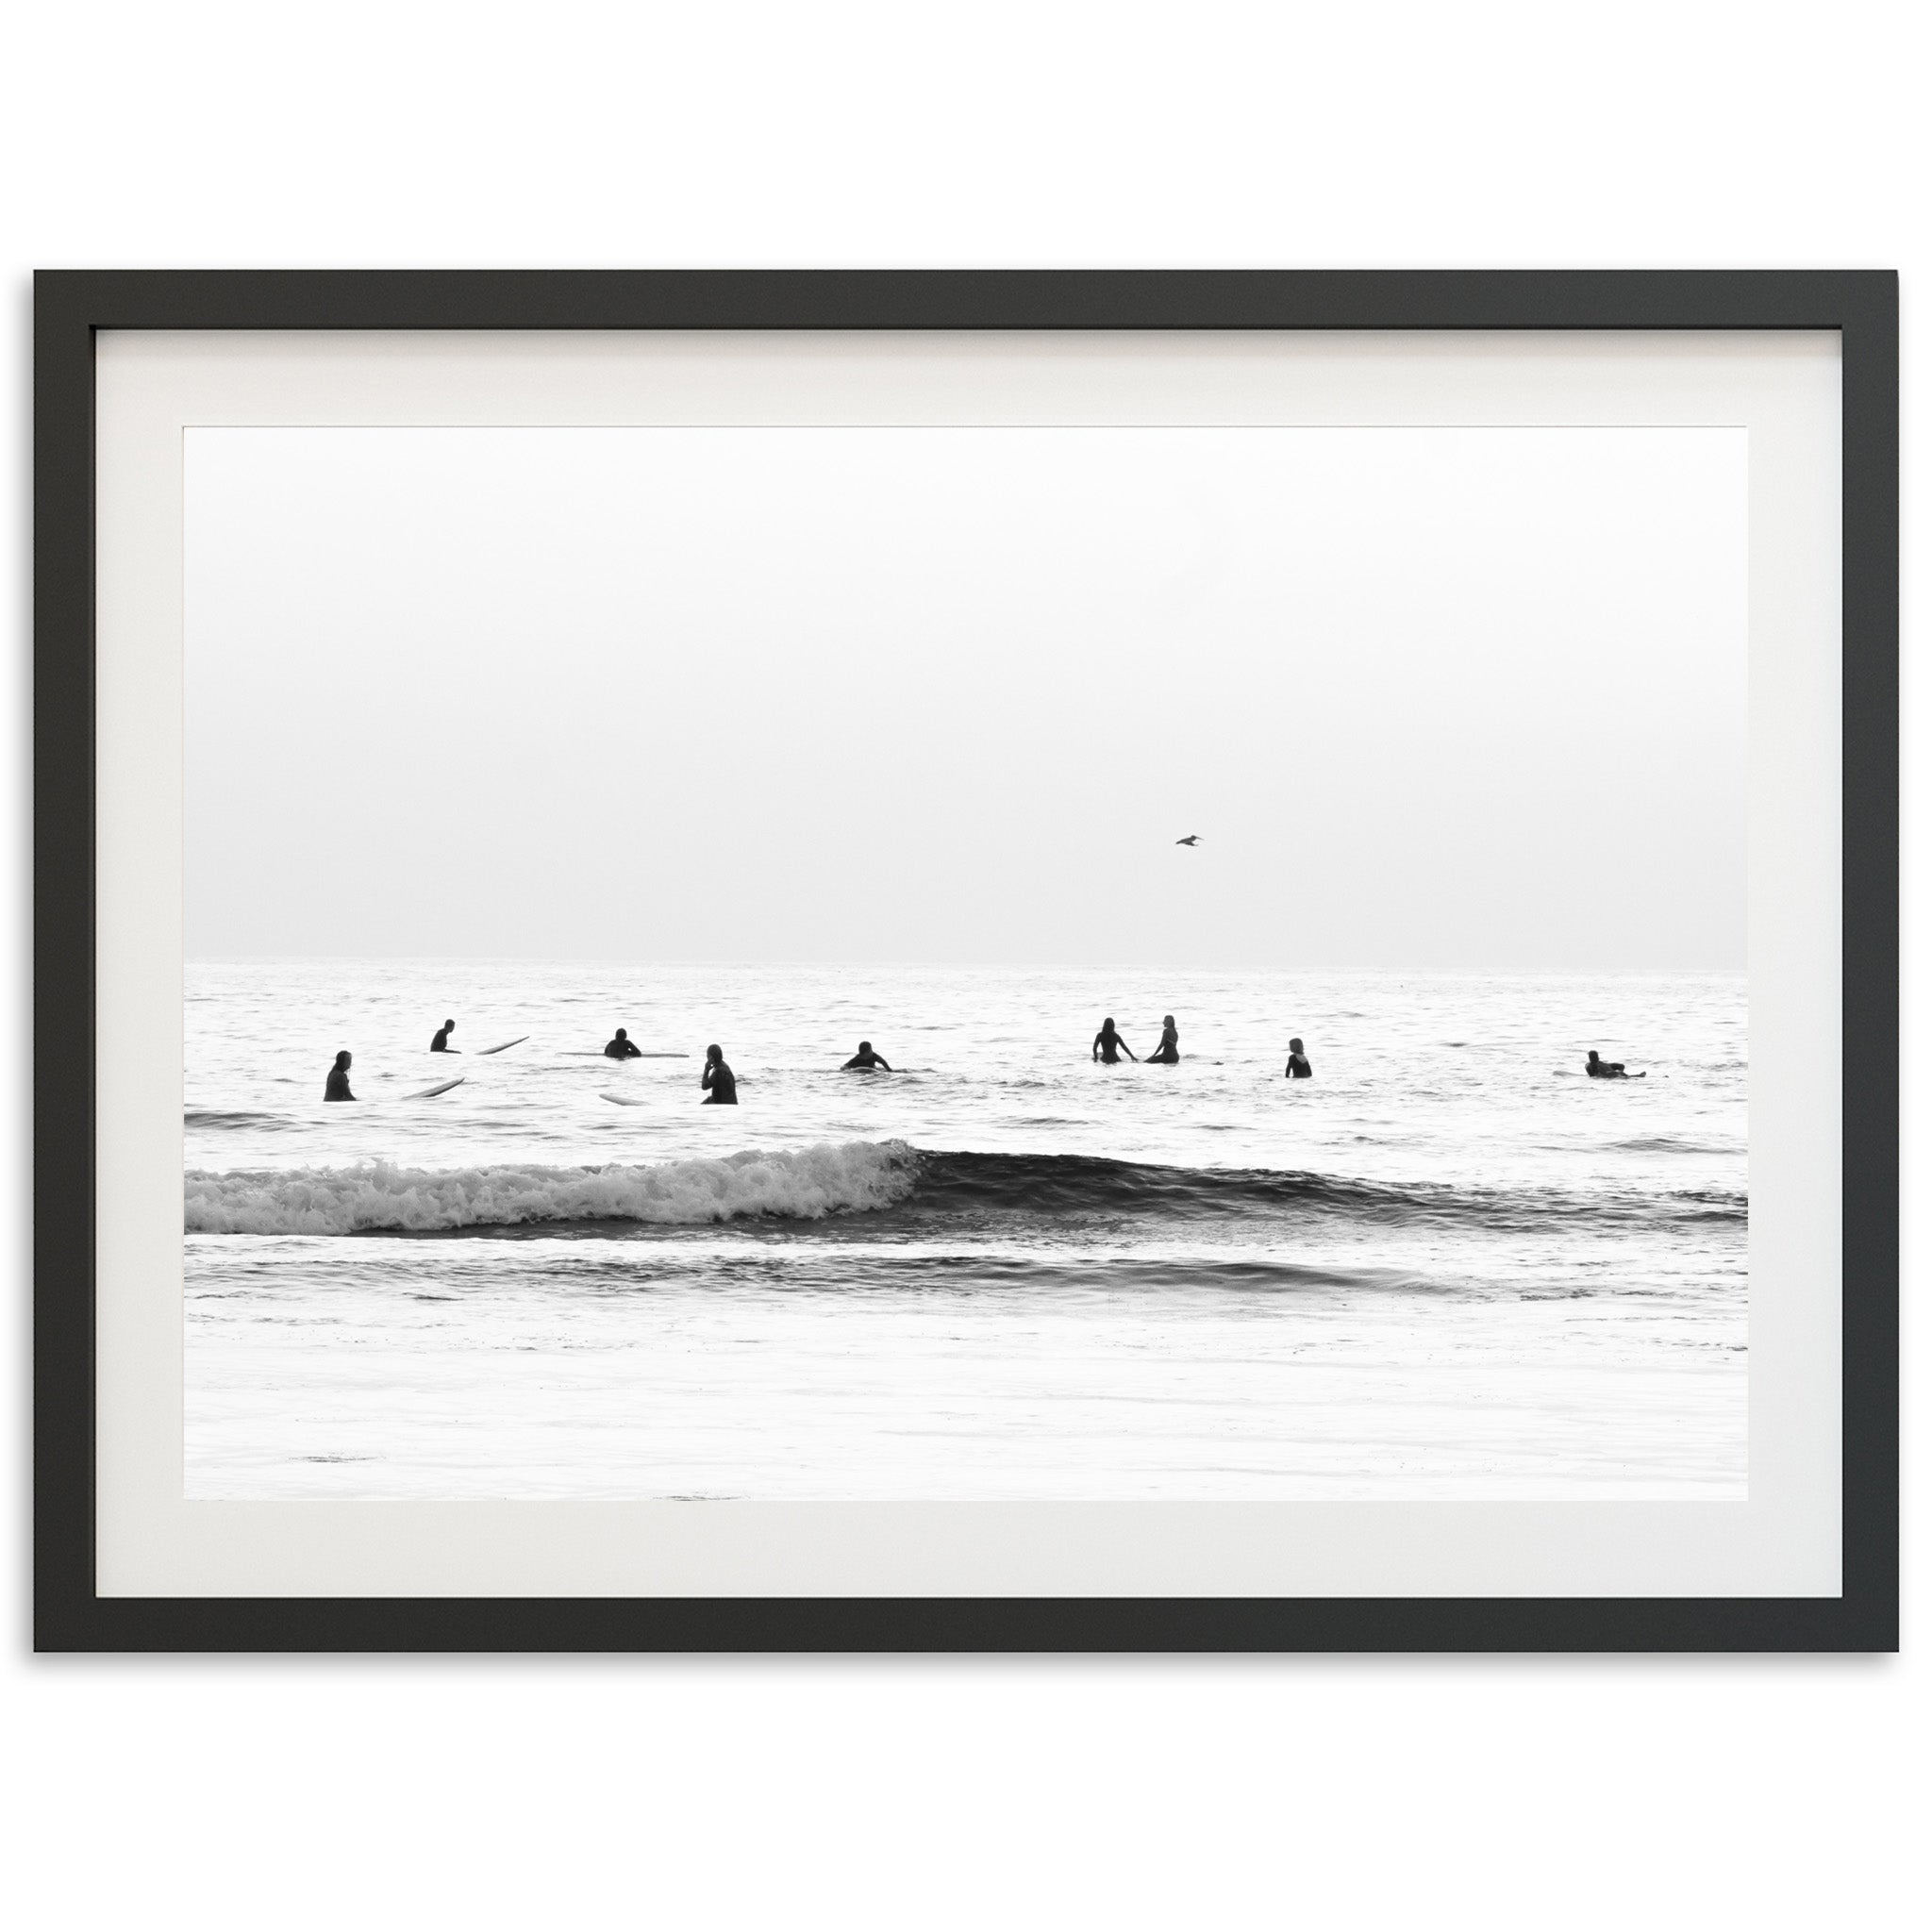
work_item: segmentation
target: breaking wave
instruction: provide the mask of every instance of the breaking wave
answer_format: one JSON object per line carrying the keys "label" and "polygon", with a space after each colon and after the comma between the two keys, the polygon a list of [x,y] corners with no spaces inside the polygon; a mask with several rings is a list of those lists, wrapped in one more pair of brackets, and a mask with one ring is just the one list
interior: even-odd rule
{"label": "breaking wave", "polygon": [[1320,1217],[1399,1225],[1430,1223],[1530,1229],[1569,1222],[1635,1225],[1672,1222],[1745,1221],[1749,1204],[1743,1192],[1461,1189],[1433,1184],[1371,1182],[1309,1173],[1171,1167],[1083,1156],[927,1152],[894,1141],[818,1146],[792,1152],[753,1151],[652,1166],[570,1167],[494,1165],[435,1172],[387,1164],[281,1173],[188,1174],[184,1222],[188,1233],[333,1235],[382,1232],[441,1232],[525,1225],[608,1223],[691,1226],[768,1218],[812,1222],[831,1214],[892,1210],[917,1221],[958,1224],[994,1218],[1038,1222]]}
{"label": "breaking wave", "polygon": [[381,1231],[429,1232],[546,1223],[619,1222],[670,1224],[700,1224],[767,1216],[815,1220],[834,1211],[886,1208],[906,1197],[914,1185],[916,1155],[902,1142],[853,1143],[791,1152],[752,1152],[651,1166],[588,1168],[499,1165],[434,1172],[380,1163],[349,1169],[243,1174],[189,1173],[185,1186],[185,1226],[188,1233],[341,1235]]}

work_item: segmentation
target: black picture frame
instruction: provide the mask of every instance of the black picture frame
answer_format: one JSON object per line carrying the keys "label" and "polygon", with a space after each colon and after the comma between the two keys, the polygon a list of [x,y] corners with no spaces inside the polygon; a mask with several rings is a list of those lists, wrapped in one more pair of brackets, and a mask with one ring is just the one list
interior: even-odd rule
{"label": "black picture frame", "polygon": [[[34,1641],[44,1651],[1883,1651],[1896,1648],[1898,1631],[1898,278],[1891,272],[43,272],[35,280],[35,941]],[[1836,1598],[102,1598],[95,1593],[94,1129],[94,341],[100,330],[1836,330],[1842,365],[1843,1074],[1842,1594]]]}

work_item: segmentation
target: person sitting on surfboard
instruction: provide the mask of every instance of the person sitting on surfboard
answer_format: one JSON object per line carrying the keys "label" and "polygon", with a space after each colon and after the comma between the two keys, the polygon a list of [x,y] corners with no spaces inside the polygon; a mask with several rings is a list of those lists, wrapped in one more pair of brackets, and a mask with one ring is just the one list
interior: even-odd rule
{"label": "person sitting on surfboard", "polygon": [[1589,1050],[1586,1071],[1590,1077],[1621,1079],[1647,1077],[1645,1074],[1628,1074],[1624,1062],[1609,1062],[1601,1060],[1596,1049]]}
{"label": "person sitting on surfboard", "polygon": [[1117,1031],[1113,1018],[1108,1015],[1092,1044],[1092,1058],[1107,1064],[1118,1064],[1119,1053],[1124,1051],[1130,1059],[1138,1060]]}
{"label": "person sitting on surfboard", "polygon": [[1173,1014],[1163,1016],[1163,1031],[1159,1044],[1149,1057],[1149,1064],[1174,1065],[1178,1063],[1177,1032]]}
{"label": "person sitting on surfboard", "polygon": [[349,1088],[348,1072],[353,1058],[347,1050],[339,1052],[327,1078],[324,1097],[325,1102],[352,1102],[356,1097]]}
{"label": "person sitting on surfboard", "polygon": [[434,1053],[456,1052],[461,1051],[448,1046],[448,1039],[455,1026],[455,1020],[446,1020],[434,1036],[429,1050]]}
{"label": "person sitting on surfboard", "polygon": [[702,1104],[737,1105],[735,1077],[723,1057],[721,1047],[714,1043],[708,1047],[706,1064],[701,1079],[701,1086],[706,1091],[707,1098]]}
{"label": "person sitting on surfboard", "polygon": [[1312,1077],[1311,1065],[1304,1052],[1304,1041],[1298,1037],[1290,1040],[1290,1057],[1286,1070],[1286,1077],[1292,1080]]}
{"label": "person sitting on surfboard", "polygon": [[641,1050],[628,1039],[626,1029],[621,1026],[616,1029],[615,1036],[603,1049],[604,1056],[615,1059],[624,1059],[641,1057]]}
{"label": "person sitting on surfboard", "polygon": [[842,1064],[841,1071],[851,1070],[872,1071],[875,1069],[882,1069],[889,1072],[893,1071],[883,1057],[874,1052],[869,1041],[860,1041],[857,1055]]}

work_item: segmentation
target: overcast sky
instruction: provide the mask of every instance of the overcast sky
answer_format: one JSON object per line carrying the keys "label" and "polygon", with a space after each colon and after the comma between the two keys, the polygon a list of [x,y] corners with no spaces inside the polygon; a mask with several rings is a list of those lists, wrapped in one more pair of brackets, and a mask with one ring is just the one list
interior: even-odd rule
{"label": "overcast sky", "polygon": [[1742,968],[1745,940],[1745,436],[1723,429],[783,428],[192,429],[187,435],[188,940],[191,955],[311,954],[1140,963],[1199,967]]}

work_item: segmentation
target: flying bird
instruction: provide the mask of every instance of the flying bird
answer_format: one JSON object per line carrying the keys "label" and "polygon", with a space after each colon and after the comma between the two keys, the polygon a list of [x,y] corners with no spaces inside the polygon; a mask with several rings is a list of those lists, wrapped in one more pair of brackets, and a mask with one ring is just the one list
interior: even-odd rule
{"label": "flying bird", "polygon": [[1194,847],[1198,842],[1199,835],[1190,835],[1175,841],[1176,845]]}

